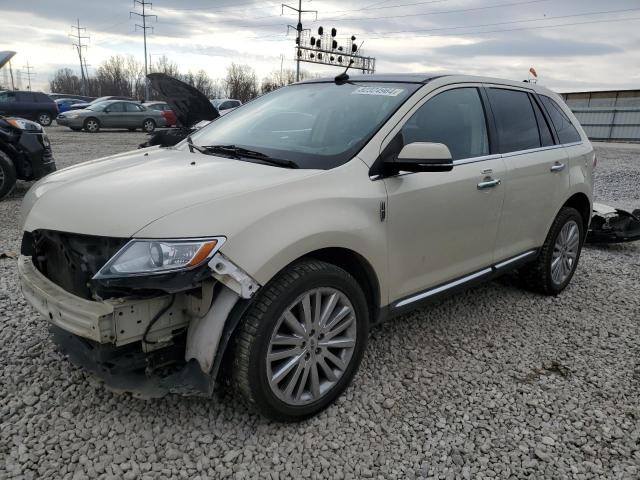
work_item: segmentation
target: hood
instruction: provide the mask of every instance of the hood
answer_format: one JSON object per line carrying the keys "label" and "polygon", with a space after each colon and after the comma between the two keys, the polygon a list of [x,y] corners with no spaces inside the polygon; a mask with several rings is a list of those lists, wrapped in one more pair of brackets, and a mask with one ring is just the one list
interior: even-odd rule
{"label": "hood", "polygon": [[0,68],[1,68],[6,64],[15,56],[16,52],[12,51],[0,51]]}
{"label": "hood", "polygon": [[220,116],[218,112],[206,96],[194,87],[174,78],[162,73],[153,73],[146,75],[152,86],[160,95],[162,100],[167,102],[176,115],[178,122],[185,127],[192,127],[195,123],[205,120],[211,121]]}
{"label": "hood", "polygon": [[[45,229],[92,235],[128,238],[153,221],[188,207],[208,202],[214,205],[216,199],[238,196],[295,181],[319,173],[315,170],[287,169],[173,149],[151,148],[96,160],[64,169],[50,175],[33,186],[26,195],[23,203],[22,220],[24,230]],[[189,220],[201,223],[204,219],[194,218]],[[180,230],[173,235],[181,237]]]}

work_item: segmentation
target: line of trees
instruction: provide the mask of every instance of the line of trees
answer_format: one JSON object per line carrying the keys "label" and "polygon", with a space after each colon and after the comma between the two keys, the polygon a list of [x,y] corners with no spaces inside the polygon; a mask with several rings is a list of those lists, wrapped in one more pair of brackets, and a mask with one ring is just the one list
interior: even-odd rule
{"label": "line of trees", "polygon": [[[224,78],[212,78],[202,69],[196,72],[181,73],[177,65],[164,55],[150,65],[150,72],[161,72],[181,80],[195,87],[209,98],[233,98],[246,102],[257,96],[295,82],[295,72],[289,69],[274,71],[259,82],[254,69],[248,65],[233,63],[228,67]],[[115,55],[101,63],[93,76],[87,78],[86,95],[96,97],[110,95],[126,96],[139,99],[144,98],[144,65],[132,56]],[[51,93],[82,94],[82,79],[69,68],[63,68],[56,71],[51,78],[49,84]],[[152,91],[152,98],[158,94]],[[303,73],[302,78],[309,76]]]}

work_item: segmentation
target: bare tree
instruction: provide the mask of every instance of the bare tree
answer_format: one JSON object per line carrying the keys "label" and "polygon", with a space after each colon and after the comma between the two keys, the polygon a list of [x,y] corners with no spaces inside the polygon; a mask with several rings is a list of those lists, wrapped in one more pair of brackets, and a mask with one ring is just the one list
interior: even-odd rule
{"label": "bare tree", "polygon": [[96,74],[96,78],[99,85],[100,95],[119,95],[132,96],[131,85],[128,76],[126,61],[125,57],[117,55],[118,56],[112,56],[98,67]]}
{"label": "bare tree", "polygon": [[63,68],[57,70],[49,82],[49,86],[50,92],[54,92],[72,94],[79,94],[81,87],[81,81],[79,77],[73,73],[73,71],[69,68]]}
{"label": "bare tree", "polygon": [[227,74],[225,79],[226,91],[229,97],[240,100],[244,103],[254,98],[258,95],[258,87],[257,78],[254,70],[248,65],[241,65],[233,63],[227,68]]}
{"label": "bare tree", "polygon": [[158,58],[156,62],[151,64],[150,71],[162,73],[172,77],[178,78],[180,74],[178,67],[176,63],[169,60],[169,58],[165,55],[163,55]]}
{"label": "bare tree", "polygon": [[[295,70],[289,69],[285,69],[283,70],[273,70],[268,76],[263,78],[260,88],[261,94],[264,94],[295,82],[296,74]],[[300,81],[310,78],[310,75],[304,71],[300,71]]]}

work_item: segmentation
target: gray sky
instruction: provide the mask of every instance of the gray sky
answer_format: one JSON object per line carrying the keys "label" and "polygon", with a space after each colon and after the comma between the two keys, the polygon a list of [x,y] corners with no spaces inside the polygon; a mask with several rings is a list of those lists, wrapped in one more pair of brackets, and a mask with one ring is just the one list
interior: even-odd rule
{"label": "gray sky", "polygon": [[[640,88],[640,0],[352,0],[303,0],[303,8],[318,11],[318,21],[313,14],[305,14],[303,25],[315,31],[321,24],[326,30],[336,26],[340,40],[356,34],[358,44],[364,40],[363,53],[377,58],[377,73],[402,72],[457,72],[520,79],[526,78],[529,67],[535,66],[542,84],[561,91],[595,89]],[[152,12],[158,16],[157,22],[151,21],[155,32],[147,38],[151,55],[165,54],[184,71],[204,69],[213,77],[223,77],[226,66],[233,61],[252,65],[260,78],[280,68],[282,57],[285,68],[294,68],[294,34],[286,35],[286,24],[296,24],[293,12],[287,10],[281,15],[280,1],[218,0],[155,0]],[[47,81],[55,69],[67,66],[79,71],[77,55],[68,36],[77,17],[90,37],[86,53],[90,71],[112,54],[132,54],[143,60],[142,33],[134,30],[135,19],[129,19],[129,11],[134,9],[132,0],[32,0],[28,1],[0,0],[0,50],[15,50],[14,70],[29,62],[37,74],[33,81],[34,89],[47,89]],[[314,73],[336,74],[338,69],[302,63],[304,69]]]}

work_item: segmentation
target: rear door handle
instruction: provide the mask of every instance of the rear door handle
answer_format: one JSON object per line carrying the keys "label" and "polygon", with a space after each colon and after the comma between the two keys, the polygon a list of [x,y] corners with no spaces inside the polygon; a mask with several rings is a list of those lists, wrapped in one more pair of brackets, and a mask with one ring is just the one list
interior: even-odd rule
{"label": "rear door handle", "polygon": [[489,180],[484,180],[476,185],[479,190],[493,188],[501,184],[501,180],[499,179],[487,179]]}
{"label": "rear door handle", "polygon": [[563,171],[566,165],[564,163],[560,163],[558,162],[551,166],[550,171],[553,172],[558,172]]}

